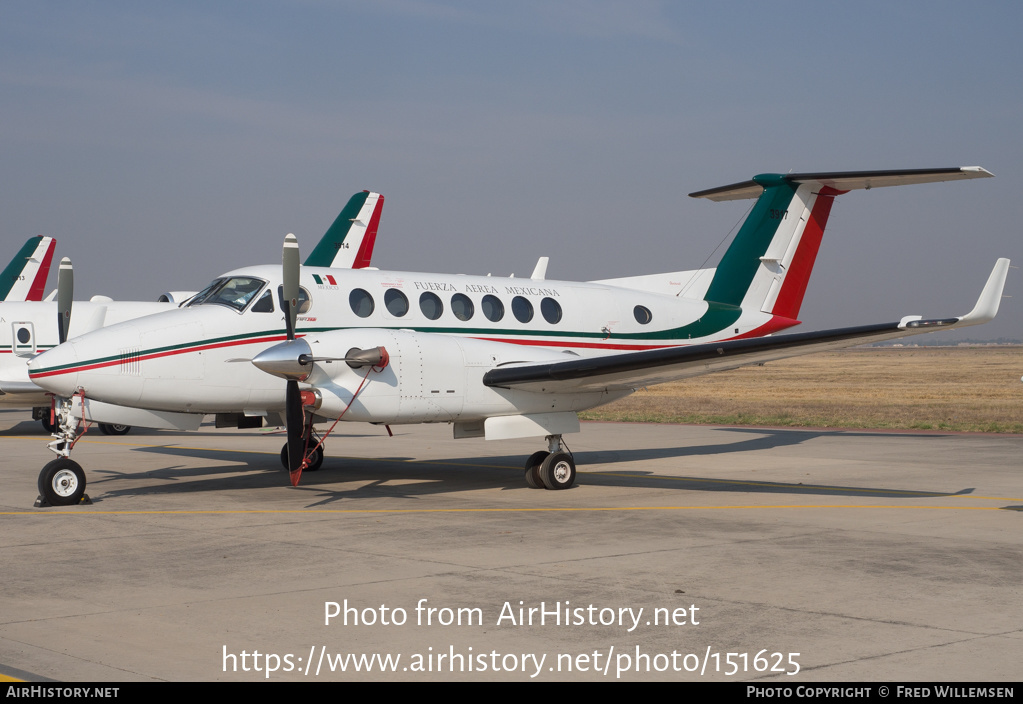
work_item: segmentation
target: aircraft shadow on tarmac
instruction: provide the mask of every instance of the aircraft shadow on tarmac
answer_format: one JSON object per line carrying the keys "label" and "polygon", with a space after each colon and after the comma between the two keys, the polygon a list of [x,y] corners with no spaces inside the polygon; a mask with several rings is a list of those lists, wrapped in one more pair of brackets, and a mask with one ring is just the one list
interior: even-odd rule
{"label": "aircraft shadow on tarmac", "polygon": [[[834,435],[891,438],[898,433],[770,429],[722,428],[729,432],[751,433],[757,436],[737,442],[606,451],[583,451],[574,453],[580,470],[577,483],[589,485],[761,494],[815,495],[896,499],[945,497],[973,493],[972,487],[953,492],[780,482],[760,478],[744,480],[658,474],[644,470],[607,468],[611,465],[658,459],[671,459],[755,451],[799,444],[818,437]],[[375,458],[328,456],[319,472],[305,472],[298,490],[314,492],[319,498],[310,508],[347,499],[388,498],[418,498],[437,494],[490,489],[527,490],[520,467],[524,455],[454,458],[422,462],[408,457],[383,456]],[[117,489],[115,481],[138,474],[91,468],[89,485],[94,491],[102,487],[103,494],[94,498],[213,491],[244,488],[267,488],[284,486],[289,482],[276,453],[219,450],[202,448],[165,446],[133,448],[132,452],[212,460],[216,464],[193,467],[178,465],[144,471],[145,477],[166,480],[166,484]]]}

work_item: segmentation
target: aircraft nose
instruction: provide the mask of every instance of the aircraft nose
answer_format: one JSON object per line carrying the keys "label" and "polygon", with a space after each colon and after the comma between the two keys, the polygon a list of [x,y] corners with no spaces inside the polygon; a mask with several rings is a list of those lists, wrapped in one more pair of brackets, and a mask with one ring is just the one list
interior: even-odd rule
{"label": "aircraft nose", "polygon": [[68,397],[75,393],[79,386],[79,355],[75,343],[69,341],[59,345],[34,357],[28,364],[29,377],[34,383],[42,388],[59,396]]}

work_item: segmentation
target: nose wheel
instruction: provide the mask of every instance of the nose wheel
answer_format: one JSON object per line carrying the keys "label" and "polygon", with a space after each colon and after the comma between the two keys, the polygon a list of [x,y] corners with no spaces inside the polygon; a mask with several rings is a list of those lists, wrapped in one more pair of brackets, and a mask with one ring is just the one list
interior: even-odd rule
{"label": "nose wheel", "polygon": [[40,496],[35,506],[66,506],[79,504],[85,497],[86,479],[85,473],[81,466],[71,459],[62,457],[51,461],[43,468],[39,476],[37,486]]}

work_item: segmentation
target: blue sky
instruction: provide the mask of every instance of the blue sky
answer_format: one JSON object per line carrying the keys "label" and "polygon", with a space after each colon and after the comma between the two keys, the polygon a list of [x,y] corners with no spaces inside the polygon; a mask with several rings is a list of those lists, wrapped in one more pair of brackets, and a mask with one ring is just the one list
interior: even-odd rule
{"label": "blue sky", "polygon": [[[1023,260],[1016,204],[1023,184],[1021,5],[1005,2],[802,3],[530,2],[499,4],[413,0],[308,2],[68,2],[0,4],[0,227],[10,250],[35,233],[57,237],[59,256],[72,256],[80,297],[100,293],[124,299],[153,299],[164,290],[198,288],[217,274],[243,265],[278,261],[283,234],[294,231],[308,252],[352,193],[367,188],[385,193],[386,201],[374,262],[381,268],[528,275],[539,255],[551,256],[548,277],[581,280],[699,267],[749,205],[691,200],[686,193],[770,172],[980,165],[997,174],[995,179],[849,193],[836,202],[801,317],[806,329],[888,321],[906,314],[953,315],[968,311],[997,256]],[[959,335],[1023,338],[1023,287],[1019,270],[1012,270],[998,321]]]}

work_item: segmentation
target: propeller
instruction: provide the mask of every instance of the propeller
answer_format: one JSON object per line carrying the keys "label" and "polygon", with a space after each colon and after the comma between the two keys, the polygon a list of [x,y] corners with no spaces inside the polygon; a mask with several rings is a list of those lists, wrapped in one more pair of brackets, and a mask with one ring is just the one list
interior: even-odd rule
{"label": "propeller", "polygon": [[350,349],[344,357],[317,357],[312,354],[312,350],[306,339],[296,338],[296,325],[298,309],[300,268],[299,249],[297,239],[293,234],[288,234],[284,241],[282,260],[283,274],[282,299],[281,303],[286,320],[287,340],[262,351],[249,360],[241,359],[226,360],[232,362],[248,361],[263,371],[286,380],[285,417],[287,432],[287,454],[290,479],[293,486],[297,486],[301,476],[305,447],[305,414],[299,382],[305,381],[313,370],[313,363],[320,361],[343,361],[355,370],[368,366],[381,368],[387,366],[389,359],[386,348],[378,347],[364,350],[357,348]]}
{"label": "propeller", "polygon": [[70,319],[73,300],[73,267],[69,258],[63,257],[59,265],[57,286],[58,328],[58,335],[59,343],[66,343],[70,324]]}
{"label": "propeller", "polygon": [[[291,374],[287,376],[285,417],[287,430],[287,450],[290,479],[293,486],[297,486],[301,475],[304,450],[303,442],[305,419],[298,382],[307,376],[307,372],[300,375]],[[298,310],[300,267],[299,249],[297,239],[293,234],[289,233],[284,240],[282,259],[282,300],[286,322],[287,340],[286,347],[296,347],[300,345],[307,351],[311,351],[306,341],[296,341],[295,332]],[[297,356],[295,349],[290,356]]]}

